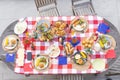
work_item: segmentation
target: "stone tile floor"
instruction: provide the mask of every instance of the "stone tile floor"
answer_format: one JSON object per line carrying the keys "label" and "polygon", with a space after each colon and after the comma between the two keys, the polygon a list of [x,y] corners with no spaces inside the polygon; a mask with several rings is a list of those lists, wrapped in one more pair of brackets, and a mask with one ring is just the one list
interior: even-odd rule
{"label": "stone tile floor", "polygon": [[[34,3],[34,0],[0,0],[0,30],[1,28],[0,32],[0,36],[4,30],[9,24],[15,20],[16,20],[23,17],[32,16],[39,16]],[[119,3],[120,5],[120,0],[92,0],[93,4],[94,7],[96,12],[98,15],[103,17],[107,19],[116,26],[119,31],[120,29],[120,22],[119,24],[120,20],[120,8],[118,7],[120,7]],[[20,74],[16,74],[12,71],[8,69],[6,65],[4,63],[0,62],[0,80],[58,80],[57,76],[55,75],[41,75],[43,76],[37,75],[33,75],[29,77],[25,77],[25,76]],[[57,6],[61,16],[69,16],[73,15],[71,3],[71,0],[57,0],[57,2],[58,6]],[[92,78],[91,79],[94,78],[94,80],[105,80],[105,77],[103,76],[97,76],[96,78],[92,77],[93,76],[88,76],[88,77],[84,79],[87,80],[91,80],[88,78]],[[119,76],[112,76],[111,78],[114,80],[120,80],[119,78],[120,78]]]}

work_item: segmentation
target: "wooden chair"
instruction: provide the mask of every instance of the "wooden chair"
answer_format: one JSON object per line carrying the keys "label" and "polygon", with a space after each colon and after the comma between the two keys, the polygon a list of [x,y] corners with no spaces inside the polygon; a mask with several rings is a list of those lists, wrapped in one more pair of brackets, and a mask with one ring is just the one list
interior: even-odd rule
{"label": "wooden chair", "polygon": [[59,75],[59,80],[84,80],[82,75],[76,74],[72,75],[74,74],[71,74],[67,75]]}
{"label": "wooden chair", "polygon": [[90,0],[72,0],[72,4],[73,12],[75,16],[82,15],[95,15],[96,14],[92,4],[92,1]]}
{"label": "wooden chair", "polygon": [[[120,44],[119,46],[120,42],[120,35],[118,30],[112,23],[105,19],[105,21],[104,19],[105,23],[109,24],[109,25],[111,29],[110,33],[109,34],[113,36],[114,34],[114,38],[116,42],[116,46],[115,50],[116,54],[116,58],[112,59],[110,59],[107,61],[109,65],[109,67],[105,74],[105,75],[108,79],[105,80],[112,80],[111,77],[112,76],[119,76],[120,74]],[[114,78],[113,80],[115,80]]]}
{"label": "wooden chair", "polygon": [[112,79],[108,77],[113,76],[120,75],[120,56],[119,56],[109,69],[107,71],[105,75],[109,78],[105,80],[112,80]]}
{"label": "wooden chair", "polygon": [[38,11],[40,16],[59,16],[59,12],[58,12],[56,0],[34,0],[37,8],[37,12]]}

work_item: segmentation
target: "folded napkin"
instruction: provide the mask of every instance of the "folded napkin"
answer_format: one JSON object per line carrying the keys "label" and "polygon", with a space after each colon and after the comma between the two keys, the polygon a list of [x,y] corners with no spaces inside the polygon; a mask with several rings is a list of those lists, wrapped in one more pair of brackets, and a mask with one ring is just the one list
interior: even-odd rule
{"label": "folded napkin", "polygon": [[58,63],[59,65],[63,65],[67,64],[67,57],[65,56],[62,56],[58,57]]}
{"label": "folded napkin", "polygon": [[104,23],[100,23],[98,27],[98,30],[97,31],[101,33],[105,34],[110,31],[110,27]]}
{"label": "folded napkin", "polygon": [[15,60],[15,53],[8,53],[7,52],[5,61],[8,62],[14,62]]}
{"label": "folded napkin", "polygon": [[33,68],[31,63],[25,63],[24,66],[24,71],[26,72],[30,72],[34,69]]}
{"label": "folded napkin", "polygon": [[32,60],[32,52],[27,52],[27,60]]}
{"label": "folded napkin", "polygon": [[105,58],[116,58],[116,55],[115,50],[111,49],[112,50],[108,50],[105,56]]}

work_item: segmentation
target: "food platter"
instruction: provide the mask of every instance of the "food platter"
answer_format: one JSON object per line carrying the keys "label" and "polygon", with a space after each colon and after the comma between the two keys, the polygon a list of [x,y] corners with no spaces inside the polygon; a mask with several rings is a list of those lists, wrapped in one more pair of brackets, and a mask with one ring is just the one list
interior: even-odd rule
{"label": "food platter", "polygon": [[17,46],[17,42],[16,38],[12,36],[9,36],[5,38],[4,43],[3,41],[4,48],[9,50],[13,49]]}
{"label": "food platter", "polygon": [[71,62],[72,64],[74,69],[81,71],[88,70],[91,64],[90,60],[90,56],[87,56],[87,60],[85,64],[84,65],[80,65],[76,64],[72,59]]}
{"label": "food platter", "polygon": [[39,34],[40,35],[39,38],[40,41],[45,41],[43,42],[48,41],[52,41],[54,38],[54,34],[50,28],[49,30],[43,33]]}
{"label": "food platter", "polygon": [[57,36],[62,36],[66,35],[66,29],[67,25],[65,21],[58,20],[60,21],[56,21],[53,25],[53,29],[52,30],[56,35]]}
{"label": "food platter", "polygon": [[110,37],[106,35],[102,35],[101,37],[100,35],[98,41],[100,45],[104,50],[105,48],[105,50],[110,48],[112,44],[111,38]]}
{"label": "food platter", "polygon": [[108,37],[111,42],[109,49],[115,49],[116,45],[116,41],[115,40],[112,36],[108,35],[104,35],[107,36],[107,39]]}
{"label": "food platter", "polygon": [[3,39],[2,46],[4,50],[10,53],[15,52],[16,52],[19,47],[20,43],[20,40],[18,36],[14,35],[9,35],[7,36]]}
{"label": "food platter", "polygon": [[37,21],[35,25],[36,28],[35,31],[38,35],[39,40],[42,41],[50,41],[54,38],[54,34],[52,30],[51,29],[50,21],[46,19],[42,19],[42,20]]}
{"label": "food platter", "polygon": [[76,64],[80,65],[84,65],[87,61],[87,54],[86,53],[82,51],[80,53],[79,51],[74,54],[74,59],[73,60]]}
{"label": "food platter", "polygon": [[41,20],[37,21],[35,25],[36,29],[37,32],[40,33],[48,31],[50,27],[50,23],[49,20]]}
{"label": "food platter", "polygon": [[69,43],[71,42],[66,42],[64,46],[64,49],[67,56],[69,56],[73,55],[74,51],[74,50],[73,46]]}
{"label": "food platter", "polygon": [[[97,42],[94,45],[95,48],[94,49],[96,49],[99,48],[98,51],[103,51],[106,52],[107,50],[109,50],[109,49],[115,49],[116,46],[116,42],[115,39],[111,36],[110,35],[100,35],[100,37],[98,38]],[[97,44],[97,46],[95,46]],[[101,37],[103,37],[101,38]],[[103,38],[103,39],[102,39]]]}
{"label": "food platter", "polygon": [[38,55],[40,56],[37,55],[33,60],[33,67],[37,70],[39,71],[44,70],[48,68],[49,68],[50,62],[50,58],[46,55]]}
{"label": "food platter", "polygon": [[70,25],[71,26],[72,26],[75,31],[82,32],[82,33],[86,31],[87,31],[88,25],[88,24],[87,20],[81,17],[73,19]]}

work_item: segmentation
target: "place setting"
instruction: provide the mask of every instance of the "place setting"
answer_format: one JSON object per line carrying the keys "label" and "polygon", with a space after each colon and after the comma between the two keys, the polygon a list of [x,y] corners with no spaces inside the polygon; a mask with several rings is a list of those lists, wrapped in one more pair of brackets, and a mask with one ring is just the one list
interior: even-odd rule
{"label": "place setting", "polygon": [[7,36],[3,39],[2,46],[4,50],[10,53],[15,52],[16,52],[20,45],[20,40],[18,36],[14,35],[9,35]]}

